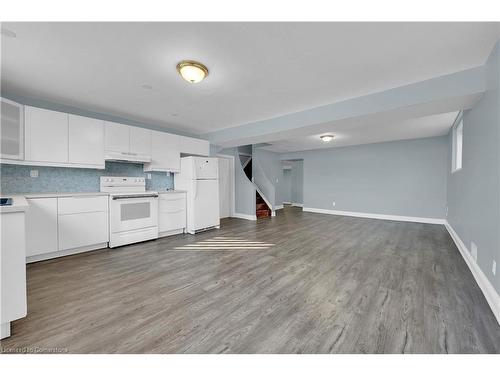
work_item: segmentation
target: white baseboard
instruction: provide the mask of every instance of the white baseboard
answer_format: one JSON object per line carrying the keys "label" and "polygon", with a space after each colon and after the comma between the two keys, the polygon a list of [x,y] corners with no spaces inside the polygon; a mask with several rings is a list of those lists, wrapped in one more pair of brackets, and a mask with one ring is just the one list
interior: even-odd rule
{"label": "white baseboard", "polygon": [[285,202],[284,200],[283,205],[287,204],[285,205],[290,205],[293,203],[291,202]]}
{"label": "white baseboard", "polygon": [[499,324],[500,324],[500,297],[486,276],[474,260],[470,252],[458,235],[446,220],[445,226],[456,245],[469,268],[476,281],[483,293]]}
{"label": "white baseboard", "polygon": [[252,215],[237,213],[236,212],[231,216],[233,217],[248,220],[256,221],[257,219],[256,215]]}
{"label": "white baseboard", "polygon": [[50,253],[40,254],[32,256],[28,256],[26,259],[26,263],[31,263],[60,257],[72,255],[84,252],[96,250],[105,248],[109,247],[107,242],[103,243],[71,249],[64,250],[52,252]]}
{"label": "white baseboard", "polygon": [[320,209],[316,208],[304,207],[303,211],[306,212],[320,213],[325,214],[356,217],[366,218],[388,220],[397,221],[412,222],[434,224],[439,224],[444,225],[446,221],[445,219],[418,217],[403,216],[395,215],[375,214],[358,212],[354,212],[334,210]]}
{"label": "white baseboard", "polygon": [[274,209],[277,210],[283,209],[283,205],[277,205],[277,207],[276,205]]}
{"label": "white baseboard", "polygon": [[303,204],[302,203],[298,203],[292,202],[292,206],[297,207],[303,207]]}

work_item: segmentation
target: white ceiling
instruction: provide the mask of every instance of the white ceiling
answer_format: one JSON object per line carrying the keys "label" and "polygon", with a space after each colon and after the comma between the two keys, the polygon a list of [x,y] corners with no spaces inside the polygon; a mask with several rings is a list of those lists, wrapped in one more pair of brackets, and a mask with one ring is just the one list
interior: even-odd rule
{"label": "white ceiling", "polygon": [[[381,119],[374,120],[372,117],[356,123],[337,123],[330,125],[329,130],[322,133],[272,142],[268,145],[261,148],[276,152],[290,152],[324,148],[341,147],[352,145],[375,143],[389,141],[439,136],[447,134],[458,114],[458,112],[445,113],[400,121],[385,121]],[[326,143],[321,140],[320,136],[326,134],[331,134],[335,136],[333,141]]]}
{"label": "white ceiling", "polygon": [[[261,120],[407,84],[477,66],[483,65],[498,36],[498,23],[463,23],[3,23],[2,27],[17,33],[16,39],[2,36],[1,75],[2,90],[141,121],[152,125],[200,134]],[[181,59],[196,59],[206,64],[210,71],[209,78],[197,85],[188,84],[177,75],[175,66]],[[407,128],[400,124],[381,124],[396,132]],[[299,146],[309,147],[315,138]],[[141,85],[151,85],[153,89],[143,89]]]}

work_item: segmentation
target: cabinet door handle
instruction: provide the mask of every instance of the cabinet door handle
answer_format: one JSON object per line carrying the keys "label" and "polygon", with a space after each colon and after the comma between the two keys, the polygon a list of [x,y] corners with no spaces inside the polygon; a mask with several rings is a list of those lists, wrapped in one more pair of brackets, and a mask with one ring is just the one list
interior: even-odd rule
{"label": "cabinet door handle", "polygon": [[178,209],[180,210],[172,211],[164,211],[164,213],[170,214],[179,213],[184,211],[184,209]]}

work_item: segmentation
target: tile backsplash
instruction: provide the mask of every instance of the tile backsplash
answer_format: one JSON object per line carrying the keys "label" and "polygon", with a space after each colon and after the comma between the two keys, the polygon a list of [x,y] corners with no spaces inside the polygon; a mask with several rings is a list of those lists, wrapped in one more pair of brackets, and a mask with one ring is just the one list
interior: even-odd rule
{"label": "tile backsplash", "polygon": [[[60,192],[92,192],[99,191],[100,176],[119,176],[146,177],[142,164],[115,162],[106,162],[105,169],[103,170],[76,168],[47,167],[0,164],[0,191],[2,195],[10,194],[29,193]],[[173,173],[168,176],[166,172],[147,172],[151,174],[151,179],[146,179],[146,188],[149,190],[164,190],[168,188],[173,188],[174,182]],[[30,177],[30,170],[38,170],[38,177]]]}

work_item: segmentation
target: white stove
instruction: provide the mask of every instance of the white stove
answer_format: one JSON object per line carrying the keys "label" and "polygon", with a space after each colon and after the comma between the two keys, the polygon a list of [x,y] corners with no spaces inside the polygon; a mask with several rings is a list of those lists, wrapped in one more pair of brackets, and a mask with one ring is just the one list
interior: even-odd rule
{"label": "white stove", "polygon": [[100,191],[110,193],[109,198],[109,213],[110,217],[109,224],[109,246],[111,248],[128,244],[158,238],[158,192],[154,191],[146,191],[145,177],[116,177],[104,176],[100,178]]}

